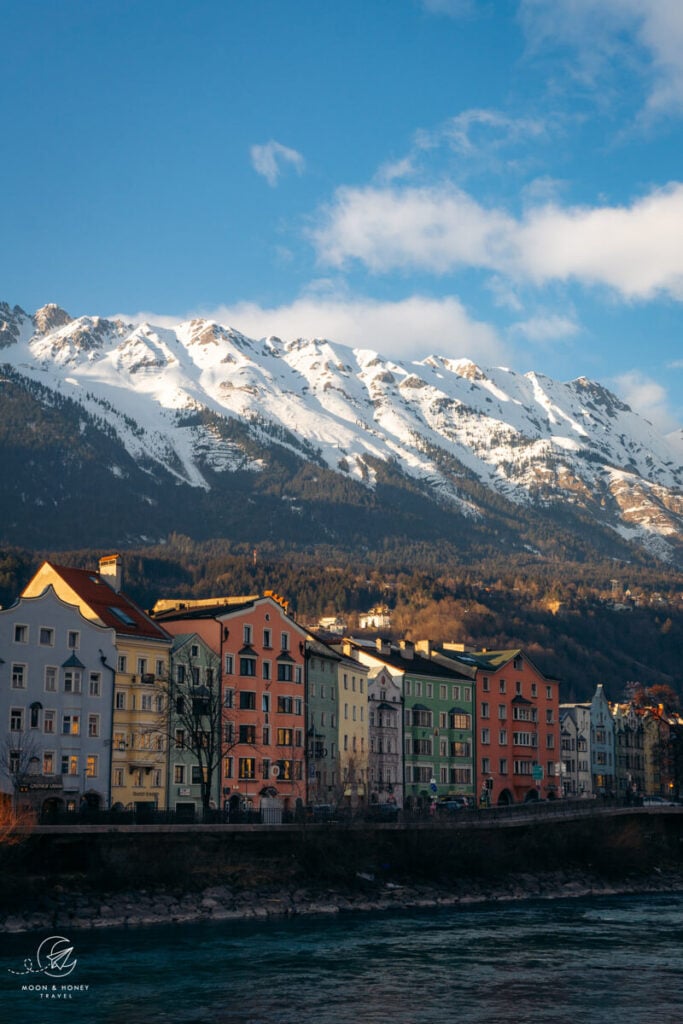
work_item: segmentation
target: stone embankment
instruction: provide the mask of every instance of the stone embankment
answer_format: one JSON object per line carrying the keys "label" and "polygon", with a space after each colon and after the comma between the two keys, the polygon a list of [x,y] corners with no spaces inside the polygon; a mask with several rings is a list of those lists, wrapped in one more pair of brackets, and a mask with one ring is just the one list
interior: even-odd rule
{"label": "stone embankment", "polygon": [[0,916],[0,933],[52,930],[62,932],[78,929],[122,928],[206,922],[249,921],[309,915],[332,915],[349,912],[389,911],[470,906],[483,903],[537,899],[561,899],[649,892],[683,892],[683,875],[657,872],[652,875],[611,882],[582,873],[553,872],[540,875],[520,874],[509,877],[504,883],[461,882],[454,886],[378,883],[370,876],[359,876],[353,886],[295,888],[291,891],[268,889],[244,891],[221,884],[192,893],[163,889],[98,894],[67,890],[58,885],[50,892],[43,908]]}

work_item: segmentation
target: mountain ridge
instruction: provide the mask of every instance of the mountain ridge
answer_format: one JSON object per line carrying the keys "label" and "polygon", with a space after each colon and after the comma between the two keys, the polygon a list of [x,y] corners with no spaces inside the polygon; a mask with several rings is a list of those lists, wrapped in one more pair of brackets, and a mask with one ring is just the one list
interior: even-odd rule
{"label": "mountain ridge", "polygon": [[[585,534],[613,535],[615,550],[634,545],[666,562],[683,562],[683,470],[676,436],[665,438],[602,385],[583,377],[563,384],[533,371],[523,374],[501,367],[483,369],[471,360],[430,355],[417,362],[384,357],[369,347],[355,349],[323,339],[250,338],[231,327],[198,317],[167,328],[96,316],[73,317],[52,303],[32,314],[0,302],[0,364],[14,387],[43,387],[41,402],[56,394],[75,403],[84,418],[79,430],[100,430],[116,447],[101,485],[113,493],[137,470],[196,493],[205,495],[229,492],[228,480],[252,483],[291,457],[298,461],[294,477],[306,466],[324,470],[327,489],[346,479],[356,504],[363,505],[362,490],[373,492],[371,502],[378,503],[381,485],[418,495],[425,515],[430,505],[452,520],[454,533],[469,526],[485,530],[490,515],[485,506],[500,498],[511,516],[574,517]],[[325,497],[309,480],[307,502],[324,504]],[[22,446],[21,403],[15,403],[18,419],[14,442]],[[280,494],[280,505],[296,505],[300,496],[295,488],[290,498]],[[260,493],[269,489],[260,478]]]}

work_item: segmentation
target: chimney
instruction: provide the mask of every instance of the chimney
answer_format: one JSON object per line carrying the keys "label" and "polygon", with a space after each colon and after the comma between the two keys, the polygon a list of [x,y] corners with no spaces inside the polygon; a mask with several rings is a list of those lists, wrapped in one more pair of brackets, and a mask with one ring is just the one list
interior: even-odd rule
{"label": "chimney", "polygon": [[407,660],[412,660],[414,657],[414,643],[409,640],[400,640],[399,644],[401,657]]}
{"label": "chimney", "polygon": [[427,657],[431,657],[432,653],[432,647],[431,642],[428,638],[424,640],[420,640],[415,643],[415,649],[418,653],[423,654]]}
{"label": "chimney", "polygon": [[378,653],[387,655],[391,653],[391,642],[381,637],[376,637],[375,642]]}
{"label": "chimney", "polygon": [[99,573],[110,585],[117,593],[120,592],[122,584],[122,559],[119,553],[102,557],[99,560]]}

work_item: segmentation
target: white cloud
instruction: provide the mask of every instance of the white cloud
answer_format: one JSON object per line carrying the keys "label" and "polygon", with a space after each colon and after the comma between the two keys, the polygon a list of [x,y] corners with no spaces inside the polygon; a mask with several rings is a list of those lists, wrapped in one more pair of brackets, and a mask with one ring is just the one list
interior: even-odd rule
{"label": "white cloud", "polygon": [[537,138],[545,134],[548,126],[542,119],[527,117],[512,117],[494,109],[474,108],[463,111],[432,130],[421,129],[416,135],[416,146],[421,149],[431,149],[444,144],[462,156],[502,148],[530,138]]}
{"label": "white cloud", "polygon": [[[452,296],[438,299],[416,295],[395,302],[381,301],[334,292],[325,281],[318,288],[288,304],[269,308],[246,302],[191,313],[231,326],[250,337],[258,338],[275,335],[287,341],[302,337],[323,337],[353,347],[372,348],[387,356],[398,358],[423,358],[429,351],[455,358],[465,357],[489,365],[507,361],[510,354],[492,326],[472,319],[458,299]],[[173,327],[182,319],[147,313],[122,318],[134,322],[144,321],[160,326]]]}
{"label": "white cloud", "polygon": [[322,214],[320,225],[311,234],[320,261],[335,268],[358,260],[374,273],[416,269],[444,275],[464,266],[483,268],[519,281],[530,281],[538,285],[553,281],[575,280],[584,284],[608,286],[626,299],[651,299],[663,292],[683,301],[683,183],[673,183],[621,207],[562,207],[556,204],[532,205],[517,219],[501,208],[486,208],[464,192],[448,184],[432,187],[341,187],[332,203]]}
{"label": "white cloud", "polygon": [[612,385],[614,389],[631,408],[648,420],[663,434],[676,430],[679,426],[677,419],[671,411],[668,396],[664,387],[638,370],[633,370],[614,378]]}
{"label": "white cloud", "polygon": [[510,330],[512,334],[519,335],[532,342],[540,343],[548,341],[554,341],[574,336],[579,332],[579,327],[574,320],[566,316],[547,313],[549,314],[540,314],[522,321],[518,321],[511,326]]}
{"label": "white cloud", "polygon": [[575,79],[596,88],[595,100],[603,101],[606,90],[617,90],[617,73],[621,71],[626,73],[632,85],[637,74],[646,92],[644,115],[648,117],[683,113],[683,4],[678,0],[520,0],[519,13],[531,51],[535,53],[568,48],[575,53],[569,71]]}
{"label": "white cloud", "polygon": [[282,162],[292,165],[298,174],[302,174],[305,167],[304,157],[294,149],[289,148],[274,140],[270,140],[266,145],[253,145],[250,150],[252,165],[257,173],[264,177],[271,187],[275,187],[282,172],[281,166]]}

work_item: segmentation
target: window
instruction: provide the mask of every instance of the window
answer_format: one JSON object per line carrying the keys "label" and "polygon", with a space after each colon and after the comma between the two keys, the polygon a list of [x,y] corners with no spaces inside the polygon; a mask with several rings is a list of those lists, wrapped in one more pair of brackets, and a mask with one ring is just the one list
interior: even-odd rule
{"label": "window", "polygon": [[98,755],[88,755],[86,759],[86,769],[85,773],[87,778],[93,778],[98,776]]}
{"label": "window", "polygon": [[413,740],[412,749],[412,753],[416,755],[432,755],[432,738],[422,739],[417,738]]}
{"label": "window", "polygon": [[288,632],[281,632],[281,647],[282,651],[289,651],[289,646],[290,640]]}
{"label": "window", "polygon": [[53,734],[55,730],[55,710],[45,710],[43,717],[43,731],[47,734]]}
{"label": "window", "polygon": [[499,681],[499,693],[501,694],[505,694],[506,690],[506,681],[503,677]]}
{"label": "window", "polygon": [[243,643],[246,645],[250,645],[252,642],[252,628],[250,624],[243,624]]}
{"label": "window", "polygon": [[153,701],[152,694],[143,694],[141,698],[141,710],[146,711],[152,711]]}
{"label": "window", "polygon": [[66,693],[81,694],[81,678],[82,674],[80,670],[76,669],[67,669],[64,673],[64,692]]}
{"label": "window", "polygon": [[91,672],[89,675],[89,695],[92,696],[99,697],[101,693],[101,674],[97,672]]}
{"label": "window", "polygon": [[272,632],[270,628],[264,628],[263,633],[263,642],[262,646],[265,648],[272,648]]}
{"label": "window", "polygon": [[126,706],[126,696],[125,692],[120,691],[116,691],[115,698],[115,706],[116,710],[125,710]]}
{"label": "window", "polygon": [[262,712],[268,714],[270,711],[270,694],[265,691],[262,695]]}
{"label": "window", "polygon": [[462,713],[456,712],[450,714],[449,728],[460,730],[467,730],[471,728],[471,715]]}
{"label": "window", "polygon": [[[302,684],[302,670],[301,666],[297,665],[294,668],[294,682],[298,684]],[[363,692],[363,685],[361,679],[360,684],[360,691]]]}
{"label": "window", "polygon": [[444,684],[440,684],[439,688],[439,692],[440,700],[447,701],[447,686]]}
{"label": "window", "polygon": [[141,676],[147,672],[147,659],[143,657],[139,657],[137,660],[137,673]]}
{"label": "window", "polygon": [[30,708],[30,728],[35,729],[39,728],[40,724],[40,713],[42,709],[42,705],[35,701]]}
{"label": "window", "polygon": [[126,738],[125,733],[121,732],[114,732],[114,750],[124,751],[126,748]]}
{"label": "window", "polygon": [[553,722],[553,710],[551,709],[547,709],[546,712],[546,723],[548,724],[552,724]]}
{"label": "window", "polygon": [[513,745],[530,746],[536,747],[537,741],[535,733],[524,731],[513,732],[512,737]]}
{"label": "window", "polygon": [[290,682],[293,681],[293,676],[292,665],[289,663],[278,663],[277,670],[277,680]]}
{"label": "window", "polygon": [[507,744],[508,740],[508,734],[506,729],[501,729],[499,732],[499,745],[503,745]]}
{"label": "window", "polygon": [[411,685],[411,681],[410,680],[406,680],[404,686],[404,691],[406,696],[410,696],[412,691]]}
{"label": "window", "polygon": [[185,781],[185,765],[181,764],[174,764],[174,783],[179,785],[183,785]]}
{"label": "window", "polygon": [[165,676],[166,666],[164,660],[160,659],[156,659],[156,677],[161,679]]}
{"label": "window", "polygon": [[223,698],[223,703],[224,707],[229,708],[233,708],[234,695],[234,691],[230,688],[225,688]]}
{"label": "window", "polygon": [[303,703],[301,698],[294,698],[294,715],[301,715],[303,712]]}
{"label": "window", "polygon": [[264,724],[262,731],[262,742],[264,746],[270,746],[270,726]]}
{"label": "window", "polygon": [[124,784],[124,772],[123,768],[114,768],[112,775],[112,785],[115,787],[122,787]]}
{"label": "window", "polygon": [[254,758],[239,758],[239,778],[245,780],[254,779],[256,776],[256,762]]}
{"label": "window", "polygon": [[488,692],[490,689],[490,681],[489,677],[485,676],[482,679],[482,688],[484,692]]}
{"label": "window", "polygon": [[289,728],[278,728],[277,733],[277,746],[289,746],[293,745],[293,730]]}
{"label": "window", "polygon": [[271,680],[271,662],[268,660],[262,660],[262,676],[263,680]]}
{"label": "window", "polygon": [[451,744],[451,756],[456,757],[467,758],[471,757],[471,745],[469,742],[461,741],[456,741]]}
{"label": "window", "polygon": [[181,729],[175,729],[174,745],[176,749],[183,749],[185,745],[185,730]]}
{"label": "window", "polygon": [[424,709],[420,709],[414,708],[412,712],[412,725],[418,727],[431,727],[433,723],[433,715],[431,711]]}
{"label": "window", "polygon": [[552,733],[546,735],[546,749],[554,749],[555,745],[554,740],[554,736]]}
{"label": "window", "polygon": [[121,673],[127,673],[127,655],[119,655],[117,659],[117,671]]}
{"label": "window", "polygon": [[58,669],[54,666],[46,666],[44,672],[44,687],[46,692],[56,692],[57,688]]}
{"label": "window", "polygon": [[190,648],[190,656],[196,659],[199,655],[199,646],[196,644],[192,644]]}
{"label": "window", "polygon": [[472,693],[471,688],[472,687],[466,686],[462,688],[462,699],[466,702],[470,702]]}
{"label": "window", "polygon": [[256,710],[256,693],[253,691],[241,691],[239,695],[240,699],[239,705],[241,710]]}
{"label": "window", "polygon": [[14,625],[14,642],[24,644],[28,643],[29,634],[28,625]]}
{"label": "window", "polygon": [[481,771],[485,774],[489,774],[491,770],[490,765],[490,758],[484,757],[481,761]]}
{"label": "window", "polygon": [[534,683],[531,683],[531,696],[535,698],[536,696],[537,698],[537,685],[534,681]]}
{"label": "window", "polygon": [[481,717],[487,719],[485,718],[489,718],[489,705],[486,701],[481,704]]}
{"label": "window", "polygon": [[39,631],[39,644],[42,646],[54,646],[54,629],[46,627],[41,627]]}
{"label": "window", "polygon": [[548,699],[552,699],[553,695],[552,688],[553,687],[549,685],[547,686],[546,687],[546,698]]}
{"label": "window", "polygon": [[293,710],[293,698],[289,696],[278,696],[277,701],[277,709],[278,713],[292,714]]}
{"label": "window", "polygon": [[483,728],[481,731],[481,740],[482,744],[490,744],[490,730],[487,728]]}
{"label": "window", "polygon": [[223,774],[224,778],[231,778],[233,773],[233,757],[225,757],[223,760]]}
{"label": "window", "polygon": [[523,760],[513,760],[513,770],[515,775],[531,776],[532,772],[532,762]]}
{"label": "window", "polygon": [[80,645],[80,633],[77,631],[68,631],[67,638],[67,647],[73,650],[78,649]]}
{"label": "window", "polygon": [[62,722],[62,733],[65,735],[80,735],[80,715],[76,714],[64,714]]}
{"label": "window", "polygon": [[100,716],[97,714],[90,714],[88,718],[88,737],[98,737],[100,734]]}
{"label": "window", "polygon": [[256,659],[252,657],[242,656],[240,659],[240,675],[252,677],[256,675]]}
{"label": "window", "polygon": [[12,708],[10,712],[10,730],[14,732],[23,731],[24,725],[24,708]]}
{"label": "window", "polygon": [[239,742],[254,745],[256,742],[256,725],[245,725],[241,724],[239,727]]}
{"label": "window", "polygon": [[233,674],[233,668],[234,662],[232,654],[225,654],[225,674]]}
{"label": "window", "polygon": [[68,755],[66,754],[61,756],[61,774],[63,775],[78,776],[78,755]]}
{"label": "window", "polygon": [[507,758],[501,758],[499,761],[499,773],[505,775],[508,771],[508,762]]}
{"label": "window", "polygon": [[14,663],[11,668],[11,687],[15,689],[22,689],[26,688],[27,682],[27,667],[26,665]]}
{"label": "window", "polygon": [[42,773],[45,775],[54,775],[54,752],[43,752],[43,760]]}
{"label": "window", "polygon": [[501,703],[498,707],[498,720],[507,720],[507,706]]}
{"label": "window", "polygon": [[206,781],[207,775],[206,766],[193,765],[191,769],[191,783],[197,785]]}

